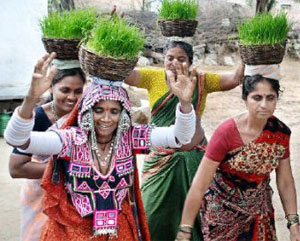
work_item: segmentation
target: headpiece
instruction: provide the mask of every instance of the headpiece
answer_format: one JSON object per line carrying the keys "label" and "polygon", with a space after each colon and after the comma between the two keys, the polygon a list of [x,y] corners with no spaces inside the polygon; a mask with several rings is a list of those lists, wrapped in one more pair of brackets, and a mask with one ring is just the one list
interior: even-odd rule
{"label": "headpiece", "polygon": [[281,79],[280,71],[280,67],[278,64],[275,64],[271,65],[246,65],[245,68],[244,75],[247,76],[261,75],[262,76],[265,78],[267,78],[279,80]]}

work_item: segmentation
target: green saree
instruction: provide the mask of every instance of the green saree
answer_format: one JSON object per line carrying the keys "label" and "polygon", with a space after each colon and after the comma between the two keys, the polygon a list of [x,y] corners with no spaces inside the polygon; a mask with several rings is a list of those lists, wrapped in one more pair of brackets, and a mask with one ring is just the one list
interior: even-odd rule
{"label": "green saree", "polygon": [[[160,148],[151,150],[150,154],[145,159],[142,177],[142,197],[145,209],[152,241],[173,241],[175,240],[183,209],[185,199],[199,164],[203,156],[204,152],[200,145],[195,147],[189,151],[181,151],[177,149],[166,149]],[[151,122],[157,126],[168,126],[175,123],[175,110],[178,102],[178,98],[166,92],[153,106]],[[191,240],[198,241],[203,240],[201,230],[200,221],[199,216],[195,223]],[[192,102],[196,111],[200,107],[201,96],[198,92],[198,86],[192,98]]]}

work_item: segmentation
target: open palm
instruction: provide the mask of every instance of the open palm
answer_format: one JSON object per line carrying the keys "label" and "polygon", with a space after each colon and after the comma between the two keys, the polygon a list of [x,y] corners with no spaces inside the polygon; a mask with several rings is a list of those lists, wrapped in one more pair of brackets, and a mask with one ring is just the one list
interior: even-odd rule
{"label": "open palm", "polygon": [[46,54],[39,60],[35,66],[34,72],[32,78],[30,89],[29,91],[31,96],[38,98],[45,92],[50,88],[53,79],[55,75],[57,70],[54,66],[50,67],[49,72],[48,69],[52,61],[55,58],[56,54],[54,53],[49,54]]}
{"label": "open palm", "polygon": [[175,62],[174,65],[176,69],[177,78],[176,80],[173,72],[169,70],[167,72],[166,71],[168,80],[169,80],[171,92],[178,97],[181,102],[190,102],[193,95],[196,83],[196,69],[194,68],[190,76],[186,63],[180,64],[179,62]]}

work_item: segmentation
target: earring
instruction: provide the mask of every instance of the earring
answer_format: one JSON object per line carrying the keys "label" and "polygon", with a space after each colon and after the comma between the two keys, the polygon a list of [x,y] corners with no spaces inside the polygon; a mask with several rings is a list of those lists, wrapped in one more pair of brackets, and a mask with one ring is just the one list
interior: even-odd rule
{"label": "earring", "polygon": [[117,142],[116,143],[117,145],[120,140],[121,142],[121,138],[126,131],[130,128],[131,124],[131,120],[126,110],[124,109],[123,109],[120,115],[116,137]]}
{"label": "earring", "polygon": [[79,127],[84,130],[87,131],[91,131],[93,128],[93,117],[92,110],[91,108],[86,112],[84,113],[79,123]]}

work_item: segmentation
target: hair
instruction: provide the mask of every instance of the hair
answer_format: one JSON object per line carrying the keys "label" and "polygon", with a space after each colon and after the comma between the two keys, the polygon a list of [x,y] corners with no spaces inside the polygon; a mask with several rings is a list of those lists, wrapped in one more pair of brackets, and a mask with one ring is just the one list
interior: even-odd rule
{"label": "hair", "polygon": [[164,46],[163,51],[164,54],[170,49],[178,47],[182,49],[187,55],[190,63],[191,65],[193,62],[193,49],[192,45],[189,44],[185,42],[181,41],[170,41]]}
{"label": "hair", "polygon": [[248,95],[254,90],[257,84],[265,80],[266,81],[271,85],[272,89],[276,92],[278,98],[281,91],[280,89],[280,85],[278,80],[269,78],[266,78],[261,75],[255,75],[253,76],[245,76],[243,81],[242,88],[242,99],[245,100],[246,100]]}
{"label": "hair", "polygon": [[[84,84],[86,83],[86,78],[84,73],[81,68],[72,68],[68,69],[58,70],[52,81],[51,86],[52,87],[56,85],[58,83],[64,78],[70,76],[74,76],[78,75]],[[40,104],[44,104],[52,101],[53,100],[53,96],[51,93],[47,98],[46,96],[46,100],[41,102]]]}
{"label": "hair", "polygon": [[74,76],[78,75],[85,85],[86,79],[85,75],[81,68],[70,68],[72,69],[68,69],[58,70],[52,81],[51,87],[52,86],[53,86],[60,82],[63,78],[70,76]]}

